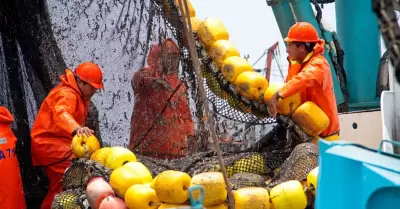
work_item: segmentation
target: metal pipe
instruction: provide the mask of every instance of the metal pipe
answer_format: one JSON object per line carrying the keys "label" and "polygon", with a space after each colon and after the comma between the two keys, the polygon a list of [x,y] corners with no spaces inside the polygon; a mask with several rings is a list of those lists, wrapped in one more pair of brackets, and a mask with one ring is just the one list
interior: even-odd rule
{"label": "metal pipe", "polygon": [[379,98],[376,97],[376,83],[381,53],[378,22],[376,15],[372,9],[372,1],[358,0],[336,0],[335,7],[336,7],[337,29],[338,38],[345,52],[344,59],[344,65],[347,76],[347,85],[349,93],[349,105],[351,110],[364,109],[371,109],[379,107]]}
{"label": "metal pipe", "polygon": [[272,9],[277,23],[282,36],[282,37],[286,37],[289,30],[291,26],[295,24],[295,20],[293,15],[289,15],[292,14],[290,5],[289,4],[288,0],[267,0],[267,3]]}
{"label": "metal pipe", "polygon": [[330,53],[332,49],[329,45],[332,40],[332,35],[328,31],[323,33],[319,24],[315,16],[314,11],[311,5],[310,0],[289,0],[290,4],[292,5],[293,9],[298,21],[302,21],[311,23],[317,30],[320,38],[324,39],[326,43],[325,48],[324,55],[330,65],[333,82],[336,100],[336,102],[338,105],[345,102],[345,98],[342,90],[340,86],[339,81],[336,75],[336,71],[332,61]]}

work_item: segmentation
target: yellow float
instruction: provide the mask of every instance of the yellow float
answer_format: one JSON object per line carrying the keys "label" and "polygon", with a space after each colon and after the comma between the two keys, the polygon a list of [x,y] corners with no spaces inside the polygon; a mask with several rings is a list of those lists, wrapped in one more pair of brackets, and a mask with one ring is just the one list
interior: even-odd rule
{"label": "yellow float", "polygon": [[328,117],[320,107],[319,107],[314,103],[310,101],[307,101],[298,107],[296,111],[294,113],[292,118],[295,123],[308,135],[313,137],[317,136],[323,132],[329,125],[330,122]]}

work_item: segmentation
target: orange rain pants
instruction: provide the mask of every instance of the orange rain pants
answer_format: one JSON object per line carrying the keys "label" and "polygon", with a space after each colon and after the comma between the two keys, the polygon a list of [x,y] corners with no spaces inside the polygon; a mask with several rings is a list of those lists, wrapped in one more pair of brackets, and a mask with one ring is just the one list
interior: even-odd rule
{"label": "orange rain pants", "polygon": [[19,163],[15,152],[17,139],[12,131],[10,126],[14,119],[10,112],[4,107],[0,105],[0,202],[1,208],[6,209],[25,209],[26,205],[24,197],[24,193],[21,179]]}

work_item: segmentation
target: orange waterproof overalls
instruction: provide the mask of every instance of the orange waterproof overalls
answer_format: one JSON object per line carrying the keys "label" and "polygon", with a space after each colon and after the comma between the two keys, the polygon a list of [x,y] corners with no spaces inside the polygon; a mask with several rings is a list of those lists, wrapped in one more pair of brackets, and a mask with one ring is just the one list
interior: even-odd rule
{"label": "orange waterproof overalls", "polygon": [[70,164],[73,157],[71,149],[72,134],[74,130],[83,125],[87,119],[88,107],[88,101],[83,100],[75,79],[74,75],[71,70],[67,69],[64,75],[60,76],[61,83],[50,92],[43,102],[38,112],[37,117],[32,128],[31,135],[32,140],[31,147],[33,165],[44,167],[45,172],[49,179],[49,184],[48,193],[40,209],[50,209],[55,195],[61,191],[61,180],[64,173]]}
{"label": "orange waterproof overalls", "polygon": [[[194,124],[190,110],[186,93],[186,87],[184,83],[180,86],[167,104],[168,99],[179,85],[180,81],[176,72],[168,75],[162,75],[161,71],[162,69],[160,59],[168,53],[161,53],[159,45],[154,45],[151,50],[148,56],[148,63],[149,67],[144,68],[135,73],[133,77],[132,84],[135,96],[135,101],[131,124],[131,133],[130,146],[131,150],[141,140],[143,141],[139,147],[139,153],[150,156],[165,159],[172,159],[185,156],[187,152],[187,136],[194,136]],[[177,46],[171,39],[167,39],[168,43],[164,42],[161,46],[166,50],[162,51],[178,55],[179,51]],[[161,85],[157,84],[156,79],[163,79],[172,89],[168,89]],[[161,113],[165,106],[167,106],[164,112],[161,116],[157,122],[156,120],[158,115]],[[154,126],[147,135],[143,137],[148,131],[155,121]]]}
{"label": "orange waterproof overalls", "polygon": [[315,46],[313,52],[310,53],[302,63],[294,63],[290,62],[289,65],[288,74],[286,78],[286,84],[280,89],[279,93],[282,98],[286,98],[297,93],[301,93],[302,102],[311,101],[318,105],[327,115],[330,121],[330,123],[326,130],[320,134],[320,138],[325,138],[329,140],[329,137],[336,139],[338,138],[339,130],[339,122],[335,96],[331,72],[329,64],[323,54],[324,52],[324,41],[320,40]]}
{"label": "orange waterproof overalls", "polygon": [[10,126],[14,119],[10,112],[4,107],[0,106],[0,205],[2,209],[25,209],[26,207],[23,190],[19,164],[16,154],[16,145],[17,139],[12,131]]}

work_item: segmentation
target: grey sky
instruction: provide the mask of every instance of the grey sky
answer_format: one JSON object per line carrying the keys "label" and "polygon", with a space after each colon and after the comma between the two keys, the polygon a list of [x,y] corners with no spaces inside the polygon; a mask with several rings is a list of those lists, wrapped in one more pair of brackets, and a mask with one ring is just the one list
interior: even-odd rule
{"label": "grey sky", "polygon": [[[190,0],[196,11],[196,15],[199,19],[203,20],[208,17],[212,17],[220,19],[227,29],[230,35],[230,40],[239,50],[242,56],[246,54],[250,55],[249,63],[252,64],[262,55],[264,51],[277,41],[279,41],[280,57],[281,55],[280,64],[285,75],[287,70],[286,49],[273,13],[272,9],[267,5],[266,0],[249,0],[245,1],[241,0]],[[326,28],[332,30],[336,31],[336,24],[335,3],[325,4],[322,12],[323,20]],[[272,65],[271,81],[282,81],[275,61]],[[266,60],[266,55],[253,67],[260,69],[264,68]],[[382,43],[382,55],[386,47]]]}
{"label": "grey sky", "polygon": [[[253,0],[249,1],[237,0],[191,0],[191,2],[196,11],[196,15],[199,19],[203,20],[208,17],[212,17],[220,19],[227,29],[230,35],[230,40],[239,50],[242,56],[247,54],[250,55],[249,62],[252,65],[264,52],[268,48],[278,40],[281,58],[280,65],[285,74],[287,70],[286,49],[273,13],[272,9],[267,5],[266,0]],[[335,10],[334,4],[324,5],[323,14],[323,18],[328,27],[335,30],[336,29]],[[280,81],[280,74],[277,67],[276,62],[273,62],[273,71],[271,75],[271,81]],[[266,60],[266,55],[253,67],[260,69],[264,68]]]}

